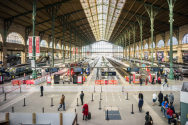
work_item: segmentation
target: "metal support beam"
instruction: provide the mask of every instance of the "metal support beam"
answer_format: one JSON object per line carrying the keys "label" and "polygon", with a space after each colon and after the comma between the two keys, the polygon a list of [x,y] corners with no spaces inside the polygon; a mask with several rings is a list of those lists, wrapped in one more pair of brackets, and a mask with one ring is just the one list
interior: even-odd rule
{"label": "metal support beam", "polygon": [[134,22],[131,26],[131,28],[133,36],[133,45],[134,57],[135,59],[135,39],[136,35],[135,37],[136,33],[136,24]]}
{"label": "metal support beam", "polygon": [[35,24],[36,10],[36,0],[33,0],[33,12],[32,16],[33,28],[33,52],[32,50],[33,54],[33,58],[34,68],[32,74],[32,78],[35,79],[37,78],[36,69],[36,63],[35,65],[36,58],[36,54],[35,41],[35,36],[34,38],[35,34]]}
{"label": "metal support beam", "polygon": [[173,70],[173,44],[171,43],[173,43],[172,39],[173,35],[173,20],[174,22],[173,15],[173,11],[174,5],[176,1],[177,0],[167,0],[169,7],[169,15],[170,29],[170,73],[169,77],[170,79],[174,79]]}
{"label": "metal support beam", "polygon": [[129,61],[130,59],[130,38],[131,40],[130,36],[131,38],[131,33],[130,29],[127,31],[129,43]]}
{"label": "metal support beam", "polygon": [[145,4],[145,7],[148,14],[150,18],[150,21],[151,25],[150,23],[151,33],[151,38],[152,52],[152,67],[154,62],[153,53],[153,39],[154,25],[154,19],[158,12],[159,8],[154,7],[151,5]]}
{"label": "metal support beam", "polygon": [[143,49],[143,37],[142,39],[143,35],[143,26],[145,21],[144,20],[142,16],[136,16],[136,18],[138,22],[140,30],[140,35],[141,49],[141,63],[143,59],[143,52],[144,54]]}

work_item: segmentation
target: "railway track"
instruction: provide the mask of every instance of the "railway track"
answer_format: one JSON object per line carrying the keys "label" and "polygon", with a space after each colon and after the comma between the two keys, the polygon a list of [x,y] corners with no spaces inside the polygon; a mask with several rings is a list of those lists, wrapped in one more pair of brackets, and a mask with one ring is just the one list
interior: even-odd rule
{"label": "railway track", "polygon": [[123,65],[119,63],[108,58],[107,59],[115,68],[120,74],[122,77],[129,76],[131,74],[127,72],[121,67],[125,67]]}

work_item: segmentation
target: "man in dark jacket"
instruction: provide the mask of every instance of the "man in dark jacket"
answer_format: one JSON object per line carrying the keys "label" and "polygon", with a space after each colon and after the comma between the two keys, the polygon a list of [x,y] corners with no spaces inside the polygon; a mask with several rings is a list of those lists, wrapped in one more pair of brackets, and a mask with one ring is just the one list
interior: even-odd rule
{"label": "man in dark jacket", "polygon": [[145,125],[152,125],[153,123],[152,117],[150,116],[148,111],[146,112],[145,121]]}
{"label": "man in dark jacket", "polygon": [[44,89],[42,85],[41,84],[40,89],[41,95],[39,96],[43,96],[43,91]]}
{"label": "man in dark jacket", "polygon": [[160,90],[160,93],[158,95],[159,106],[161,106],[163,99],[163,94]]}
{"label": "man in dark jacket", "polygon": [[83,105],[84,94],[82,90],[80,95],[81,103]]}
{"label": "man in dark jacket", "polygon": [[140,92],[138,96],[139,99],[143,99],[143,94]]}

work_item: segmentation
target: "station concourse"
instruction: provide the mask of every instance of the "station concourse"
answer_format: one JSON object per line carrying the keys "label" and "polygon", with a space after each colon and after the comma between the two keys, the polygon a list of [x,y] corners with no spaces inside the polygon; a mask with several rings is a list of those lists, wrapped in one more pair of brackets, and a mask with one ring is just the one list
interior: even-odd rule
{"label": "station concourse", "polygon": [[[155,125],[188,125],[188,14],[188,0],[45,0],[1,0],[0,3],[0,125],[89,125],[150,125],[151,121]],[[142,111],[138,108],[142,105]]]}

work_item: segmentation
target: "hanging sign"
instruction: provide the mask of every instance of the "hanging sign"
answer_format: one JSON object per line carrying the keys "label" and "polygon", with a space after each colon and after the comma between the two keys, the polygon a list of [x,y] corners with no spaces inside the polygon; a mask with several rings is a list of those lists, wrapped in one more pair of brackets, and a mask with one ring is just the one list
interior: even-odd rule
{"label": "hanging sign", "polygon": [[39,36],[35,36],[36,49],[36,56],[40,56],[40,37]]}
{"label": "hanging sign", "polygon": [[29,53],[29,58],[32,58],[32,53],[33,55],[32,51],[33,53],[33,46],[32,48],[33,42],[33,37],[31,36],[28,37],[29,43],[28,51]]}

